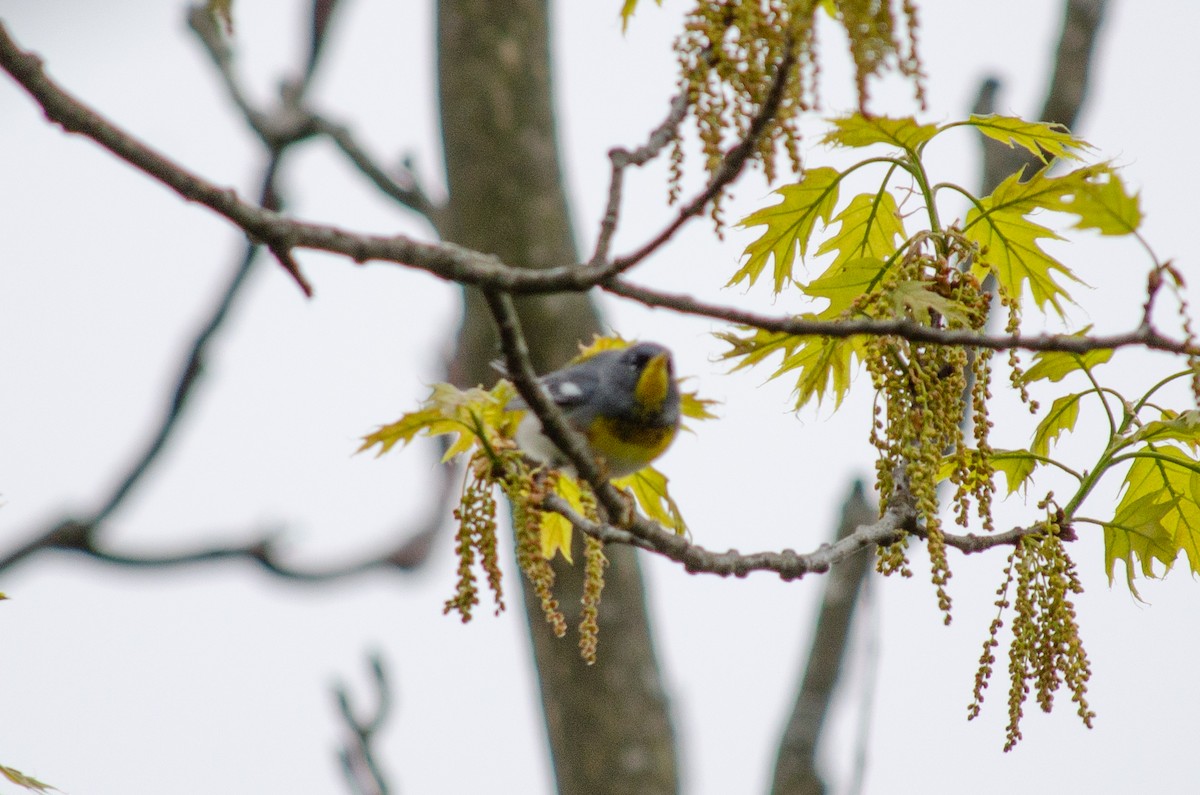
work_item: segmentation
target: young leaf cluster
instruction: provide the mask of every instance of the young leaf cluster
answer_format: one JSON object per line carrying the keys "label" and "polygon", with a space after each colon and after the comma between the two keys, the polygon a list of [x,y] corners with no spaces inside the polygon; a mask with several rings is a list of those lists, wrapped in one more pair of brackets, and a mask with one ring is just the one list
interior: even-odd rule
{"label": "young leaf cluster", "polygon": [[[1011,678],[1009,747],[1019,739],[1020,708],[1031,681],[1045,710],[1060,681],[1068,684],[1086,725],[1092,720],[1083,695],[1088,671],[1070,598],[1079,586],[1062,541],[1075,539],[1075,524],[1091,522],[1102,527],[1109,578],[1122,560],[1132,589],[1135,571],[1148,576],[1186,554],[1193,571],[1200,572],[1200,412],[1171,410],[1151,402],[1158,390],[1172,380],[1196,376],[1194,363],[1132,400],[1101,384],[1093,372],[1115,353],[1099,347],[1081,353],[1041,352],[1026,371],[1012,354],[1009,384],[1035,414],[1041,409],[1028,393],[1040,382],[1083,376],[1084,390],[1057,395],[1038,423],[1027,449],[994,449],[991,444],[992,350],[915,341],[906,335],[804,336],[752,328],[719,334],[735,369],[777,362],[770,376],[793,378],[796,410],[829,397],[840,407],[859,364],[869,372],[876,403],[870,438],[878,451],[877,480],[883,509],[895,493],[915,502],[929,550],[938,601],[949,622],[949,566],[942,523],[943,496],[948,496],[955,524],[967,528],[976,518],[990,534],[996,471],[1004,473],[1010,494],[1026,485],[1039,467],[1052,466],[1073,477],[1078,488],[1055,512],[1052,532],[1036,522],[1020,540],[1007,576],[1016,578],[1014,638],[1009,654]],[[832,147],[881,149],[844,169],[811,167],[800,181],[777,189],[778,202],[748,215],[740,226],[757,231],[729,284],[752,287],[767,275],[774,294],[799,294],[813,306],[802,318],[832,324],[852,320],[903,321],[907,326],[982,333],[989,325],[994,288],[1007,330],[1015,333],[1029,308],[1063,317],[1079,275],[1042,245],[1061,236],[1043,217],[1055,213],[1075,229],[1109,235],[1136,235],[1142,217],[1138,201],[1109,164],[1077,162],[1090,147],[1061,127],[993,115],[942,124],[856,114],[836,120],[823,141]],[[1063,173],[1016,173],[987,196],[977,197],[958,185],[936,182],[926,167],[924,152],[944,134],[962,127],[1031,152],[1046,164],[1051,157],[1071,164]],[[1070,466],[1051,457],[1058,439],[1076,425],[1082,405],[1097,401],[1108,420],[1109,440],[1086,467]],[[1087,519],[1078,510],[1099,480],[1115,471],[1126,471],[1122,497],[1111,518]],[[1153,256],[1146,314],[1160,286],[1183,287],[1180,274]],[[905,538],[880,551],[879,570],[909,574]],[[997,622],[984,653],[973,710],[977,711],[990,669]],[[850,175],[879,174],[876,188],[843,197]],[[946,196],[968,203],[963,220],[950,222],[942,214]],[[802,261],[811,275],[805,281],[796,274]],[[1181,298],[1184,332],[1193,341]]]}

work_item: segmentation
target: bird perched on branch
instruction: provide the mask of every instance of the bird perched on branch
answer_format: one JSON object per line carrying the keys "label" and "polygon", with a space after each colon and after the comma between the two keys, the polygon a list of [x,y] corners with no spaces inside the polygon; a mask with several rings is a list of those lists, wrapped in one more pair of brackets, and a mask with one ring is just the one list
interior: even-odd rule
{"label": "bird perched on branch", "polygon": [[[562,412],[569,425],[585,436],[592,452],[601,462],[608,477],[617,478],[632,474],[646,467],[669,447],[681,424],[681,398],[674,376],[672,359],[669,349],[655,343],[641,342],[626,347],[606,349],[540,378],[539,385],[550,399]],[[554,468],[571,469],[565,456],[543,433],[542,424],[519,396],[506,408],[528,410],[515,433],[516,444],[529,456]]]}

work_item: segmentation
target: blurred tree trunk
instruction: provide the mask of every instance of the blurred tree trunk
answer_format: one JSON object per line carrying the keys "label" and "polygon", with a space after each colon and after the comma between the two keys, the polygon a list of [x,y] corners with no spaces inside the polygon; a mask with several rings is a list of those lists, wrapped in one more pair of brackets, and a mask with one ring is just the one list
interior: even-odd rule
{"label": "blurred tree trunk", "polygon": [[[538,269],[578,261],[558,156],[552,95],[547,0],[441,0],[438,9],[438,69],[440,109],[449,195],[444,234],[448,240],[497,255],[509,263]],[[600,611],[600,650],[598,664],[586,667],[571,636],[554,639],[537,602],[526,590],[526,610],[540,681],[543,707],[559,792],[569,795],[676,792],[677,780],[673,731],[646,610],[643,585],[636,554],[629,546],[606,550],[611,563]],[[517,298],[517,304],[537,370],[543,372],[567,361],[600,327],[595,305],[585,293]],[[495,331],[479,291],[465,289],[463,317],[449,378],[461,387],[490,383],[496,377],[489,363],[499,355]],[[583,568],[558,566],[556,593],[569,622],[578,623]]]}

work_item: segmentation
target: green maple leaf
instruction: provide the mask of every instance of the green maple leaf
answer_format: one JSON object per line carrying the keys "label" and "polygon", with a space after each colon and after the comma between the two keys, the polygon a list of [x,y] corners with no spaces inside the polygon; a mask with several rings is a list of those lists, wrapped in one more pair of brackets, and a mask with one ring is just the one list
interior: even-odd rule
{"label": "green maple leaf", "polygon": [[0,764],[0,776],[17,785],[27,790],[40,793],[58,792],[55,788],[21,772],[12,768]]}
{"label": "green maple leaf", "polygon": [[744,280],[753,285],[770,261],[774,262],[774,292],[779,293],[792,278],[792,267],[797,254],[804,258],[817,221],[829,224],[838,199],[838,184],[842,175],[835,169],[824,167],[807,171],[800,183],[782,187],[776,191],[782,198],[778,204],[758,210],[746,217],[738,225],[742,227],[767,226],[762,235],[745,249],[746,261],[725,286],[732,286]]}
{"label": "green maple leaf", "polygon": [[363,443],[357,452],[362,452],[376,445],[380,447],[377,456],[387,452],[398,443],[407,444],[420,433],[442,419],[440,412],[434,409],[426,409],[420,411],[407,413],[395,422],[381,426],[375,431],[363,437]]}
{"label": "green maple leaf", "polygon": [[1131,440],[1135,442],[1158,442],[1171,440],[1184,442],[1194,449],[1200,444],[1200,411],[1194,410],[1189,410],[1179,414],[1166,415],[1165,419],[1148,422],[1140,428],[1132,435]]}
{"label": "green maple leaf", "polygon": [[[629,23],[636,9],[639,0],[623,0],[620,13],[622,26],[622,33],[626,32]],[[655,0],[656,4],[662,6],[662,0]]]}
{"label": "green maple leaf", "polygon": [[[549,510],[540,513],[539,533],[541,552],[545,560],[552,560],[557,553],[561,553],[567,563],[573,563],[571,544],[574,527],[568,518]],[[566,502],[577,515],[586,516],[587,512],[583,503],[583,488],[579,481],[569,474],[557,470],[553,476],[552,491]]]}
{"label": "green maple leaf", "polygon": [[1064,125],[1041,122],[1031,122],[1019,118],[993,115],[983,116],[973,114],[964,124],[975,127],[981,134],[1012,147],[1021,147],[1040,159],[1043,163],[1047,162],[1047,155],[1065,159],[1079,159],[1077,151],[1092,148],[1087,142],[1073,136]]}
{"label": "green maple leaf", "polygon": [[1022,450],[1008,450],[994,449],[991,458],[991,462],[995,471],[1002,472],[1005,476],[1008,490],[1007,494],[1011,495],[1023,487],[1041,461],[1034,455],[1028,451]]}
{"label": "green maple leaf", "polygon": [[884,189],[878,192],[858,194],[829,224],[838,224],[838,232],[822,243],[816,252],[817,256],[836,251],[833,261],[820,277],[801,289],[811,296],[827,298],[831,303],[819,316],[823,318],[836,317],[849,307],[853,300],[873,289],[883,273],[885,261],[896,252],[899,240],[904,240],[905,231],[894,197]]}
{"label": "green maple leaf", "polygon": [[742,337],[731,333],[719,332],[714,335],[730,346],[730,350],[721,355],[723,360],[737,360],[733,367],[735,371],[758,364],[774,353],[781,352],[787,353],[794,348],[799,338],[783,332],[753,330],[748,336]]}
{"label": "green maple leaf", "polygon": [[1200,464],[1183,450],[1172,445],[1148,446],[1136,454],[1123,486],[1124,492],[1112,520],[1104,523],[1106,569],[1112,582],[1117,561],[1124,561],[1131,590],[1136,564],[1140,564],[1142,575],[1149,577],[1155,576],[1153,562],[1158,561],[1169,571],[1181,551],[1186,553],[1193,572],[1200,573],[1200,491]]}
{"label": "green maple leaf", "polygon": [[832,120],[835,129],[824,134],[821,143],[851,148],[859,148],[877,144],[891,145],[914,154],[919,146],[934,137],[940,130],[936,125],[920,124],[912,117],[892,118],[881,116],[865,117],[858,113]]}
{"label": "green maple leaf", "polygon": [[1063,309],[1059,298],[1070,298],[1053,277],[1057,273],[1072,281],[1079,281],[1066,266],[1042,250],[1038,241],[1063,239],[1048,228],[1026,217],[1039,210],[1054,209],[1086,183],[1088,178],[1103,170],[1104,166],[1088,166],[1059,177],[1049,177],[1040,172],[1021,183],[1021,171],[1004,180],[991,195],[982,199],[969,211],[964,229],[965,236],[980,246],[981,255],[972,270],[980,279],[989,271],[995,275],[1002,289],[1009,295],[1019,300],[1027,283],[1035,301],[1044,312],[1047,303],[1062,315]]}
{"label": "green maple leaf", "polygon": [[[1094,349],[1081,354],[1079,353],[1056,351],[1045,351],[1036,353],[1033,358],[1034,364],[1022,374],[1022,382],[1029,383],[1044,379],[1054,382],[1060,381],[1071,373],[1082,370],[1088,372],[1097,366],[1110,360],[1114,353],[1114,349]],[[1086,328],[1080,334],[1086,334]]]}
{"label": "green maple leaf", "polygon": [[673,529],[678,534],[685,534],[687,529],[678,505],[669,494],[667,477],[651,466],[631,475],[612,481],[617,488],[628,488],[647,517],[666,527]]}
{"label": "green maple leaf", "polygon": [[827,394],[835,398],[835,408],[840,406],[849,390],[854,355],[861,360],[864,355],[860,343],[854,338],[822,338],[811,337],[802,339],[784,359],[772,378],[796,371],[795,400],[796,411],[802,408],[815,398],[820,405]]}
{"label": "green maple leaf", "polygon": [[515,428],[517,412],[507,412],[505,408],[515,395],[515,389],[506,381],[500,381],[490,391],[479,388],[460,390],[449,384],[435,384],[430,396],[418,411],[407,413],[394,423],[382,426],[364,438],[358,453],[379,445],[378,455],[383,455],[398,443],[407,444],[419,434],[427,436],[449,435],[454,437],[443,457],[443,462],[469,450],[491,429],[501,434],[510,436]]}
{"label": "green maple leaf", "polygon": [[967,310],[961,303],[941,295],[930,288],[929,283],[917,280],[905,280],[894,285],[890,292],[896,317],[910,316],[919,323],[932,325],[934,312],[944,318],[950,327],[969,327],[969,320]]}
{"label": "green maple leaf", "polygon": [[1073,228],[1084,230],[1093,229],[1104,235],[1120,235],[1131,234],[1139,228],[1143,219],[1139,195],[1129,193],[1119,175],[1110,168],[1106,167],[1090,175],[1070,194],[1048,204],[1048,208],[1075,215],[1079,218]]}
{"label": "green maple leaf", "polygon": [[[685,417],[700,420],[716,419],[717,415],[710,411],[710,407],[717,405],[718,401],[699,397],[694,390],[680,393],[681,403],[681,414]],[[685,423],[684,429],[690,430]]]}
{"label": "green maple leaf", "polygon": [[823,298],[829,301],[829,305],[816,316],[821,319],[835,319],[852,306],[855,300],[877,288],[886,269],[886,263],[880,259],[871,257],[851,260],[838,266],[831,267],[817,279],[803,286],[802,290],[812,298]]}
{"label": "green maple leaf", "polygon": [[1055,442],[1064,431],[1073,431],[1079,415],[1079,404],[1082,394],[1067,394],[1055,400],[1047,414],[1037,426],[1030,449],[1032,453],[1043,457],[1048,456],[1050,445]]}
{"label": "green maple leaf", "polygon": [[[795,389],[796,397],[795,409],[799,410],[815,397],[819,405],[827,395],[834,395],[835,407],[840,406],[849,389],[854,356],[861,361],[865,355],[859,338],[803,337],[776,332],[756,330],[745,337],[723,333],[715,335],[732,347],[721,356],[726,360],[736,360],[734,371],[759,363],[774,353],[782,353],[785,359],[769,377],[775,379],[789,373],[797,373]],[[816,317],[809,314],[801,316],[812,320]]]}
{"label": "green maple leaf", "polygon": [[897,249],[898,241],[905,239],[905,230],[895,199],[891,193],[881,188],[879,192],[855,195],[845,208],[830,222],[839,224],[838,232],[822,243],[816,252],[818,256],[834,251],[838,252],[829,270],[853,260],[870,257],[887,260]]}

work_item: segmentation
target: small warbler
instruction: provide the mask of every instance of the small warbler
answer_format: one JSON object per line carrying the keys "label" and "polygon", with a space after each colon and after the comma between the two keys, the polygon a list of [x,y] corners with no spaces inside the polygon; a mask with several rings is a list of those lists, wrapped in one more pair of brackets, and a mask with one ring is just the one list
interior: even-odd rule
{"label": "small warbler", "polygon": [[[569,425],[585,436],[592,452],[600,460],[608,477],[619,478],[642,470],[667,449],[678,431],[681,417],[680,395],[674,377],[671,353],[661,345],[643,342],[625,348],[605,350],[540,378],[539,385],[562,412]],[[515,433],[516,444],[529,456],[552,467],[572,470],[561,451],[543,433],[541,423],[522,398],[516,397],[507,408],[528,410]]]}

